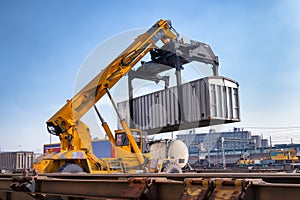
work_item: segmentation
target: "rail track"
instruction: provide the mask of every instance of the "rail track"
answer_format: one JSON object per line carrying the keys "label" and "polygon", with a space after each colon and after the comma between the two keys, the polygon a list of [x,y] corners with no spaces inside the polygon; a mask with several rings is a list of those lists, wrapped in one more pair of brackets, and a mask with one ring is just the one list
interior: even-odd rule
{"label": "rail track", "polygon": [[0,175],[0,200],[39,199],[47,200],[60,199],[167,199],[220,199],[270,200],[287,198],[290,200],[299,199],[300,193],[300,175],[296,174],[280,173],[187,173],[183,174],[115,174],[103,175],[81,174],[41,174],[37,176],[25,176],[6,174],[8,175]]}

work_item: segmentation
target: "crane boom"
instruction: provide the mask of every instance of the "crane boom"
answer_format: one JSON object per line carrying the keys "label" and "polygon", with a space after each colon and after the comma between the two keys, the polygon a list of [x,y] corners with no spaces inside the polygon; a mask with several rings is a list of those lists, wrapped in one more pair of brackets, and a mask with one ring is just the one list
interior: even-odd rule
{"label": "crane boom", "polygon": [[[107,93],[113,103],[113,101],[108,91],[139,61],[150,51],[157,47],[156,43],[160,41],[165,44],[169,43],[171,41],[177,40],[178,34],[173,28],[170,21],[161,19],[148,30],[144,33],[138,36],[131,45],[130,45],[115,59],[84,87],[55,114],[46,122],[48,131],[50,133],[60,137],[62,152],[70,150],[83,150],[90,154],[93,152],[91,142],[89,128],[80,120],[82,116],[102,98]],[[138,146],[127,124],[124,119],[120,119],[120,122],[135,154],[136,154],[140,164],[144,164],[144,159]],[[110,129],[106,122],[101,121],[103,128],[112,144],[115,144],[114,138]]]}
{"label": "crane boom", "polygon": [[155,43],[159,40],[167,44],[168,39],[176,39],[178,34],[173,32],[171,24],[169,20],[160,20],[147,31],[143,34],[137,37],[133,43],[114,60],[91,81],[69,101],[54,115],[47,121],[48,131],[53,134],[58,135],[68,130],[79,122],[80,118],[106,93],[106,88],[109,89],[113,87],[139,60],[155,47]]}

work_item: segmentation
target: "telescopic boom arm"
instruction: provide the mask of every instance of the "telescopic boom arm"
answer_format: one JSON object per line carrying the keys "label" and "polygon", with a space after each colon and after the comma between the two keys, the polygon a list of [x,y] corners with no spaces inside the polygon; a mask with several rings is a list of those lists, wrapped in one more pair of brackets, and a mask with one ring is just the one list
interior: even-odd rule
{"label": "telescopic boom arm", "polygon": [[[90,148],[89,144],[85,145],[83,141],[89,136],[81,136],[78,129],[83,130],[82,127],[87,130],[89,129],[84,123],[80,121],[81,117],[103,97],[129,70],[149,52],[155,48],[156,48],[156,42],[161,41],[165,44],[170,42],[172,40],[177,40],[178,34],[172,27],[170,20],[160,20],[144,33],[138,36],[132,44],[125,50],[103,70],[69,101],[54,115],[46,122],[49,133],[59,136],[61,140],[64,140],[65,145],[60,146],[66,150],[70,148],[75,149]],[[105,130],[109,137],[109,138],[113,138],[112,134],[107,125],[106,126]],[[79,136],[79,142],[77,145],[72,142],[72,138]],[[124,125],[128,127],[127,124]]]}

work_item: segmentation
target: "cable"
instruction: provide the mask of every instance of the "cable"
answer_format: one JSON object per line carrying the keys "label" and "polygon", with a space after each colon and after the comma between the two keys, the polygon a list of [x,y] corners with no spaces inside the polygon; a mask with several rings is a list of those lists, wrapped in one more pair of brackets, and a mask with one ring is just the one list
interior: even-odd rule
{"label": "cable", "polygon": [[253,127],[255,126],[251,127],[253,126],[247,126],[249,127],[244,127],[242,128],[257,129],[300,129],[300,126],[295,126],[281,127]]}

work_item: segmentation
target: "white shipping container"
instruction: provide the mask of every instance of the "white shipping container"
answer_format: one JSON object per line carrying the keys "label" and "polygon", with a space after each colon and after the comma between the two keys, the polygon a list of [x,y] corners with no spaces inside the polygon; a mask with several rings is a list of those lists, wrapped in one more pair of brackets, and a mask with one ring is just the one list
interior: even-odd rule
{"label": "white shipping container", "polygon": [[228,78],[219,76],[211,76],[186,83],[181,85],[182,91],[182,101],[178,97],[177,87],[173,87],[163,90],[137,97],[133,99],[133,114],[132,119],[130,119],[129,108],[129,101],[126,101],[118,103],[118,108],[122,115],[128,123],[130,122],[137,128],[152,134],[173,131],[192,128],[201,127],[217,124],[231,123],[240,121],[240,109],[239,102],[238,83]]}

